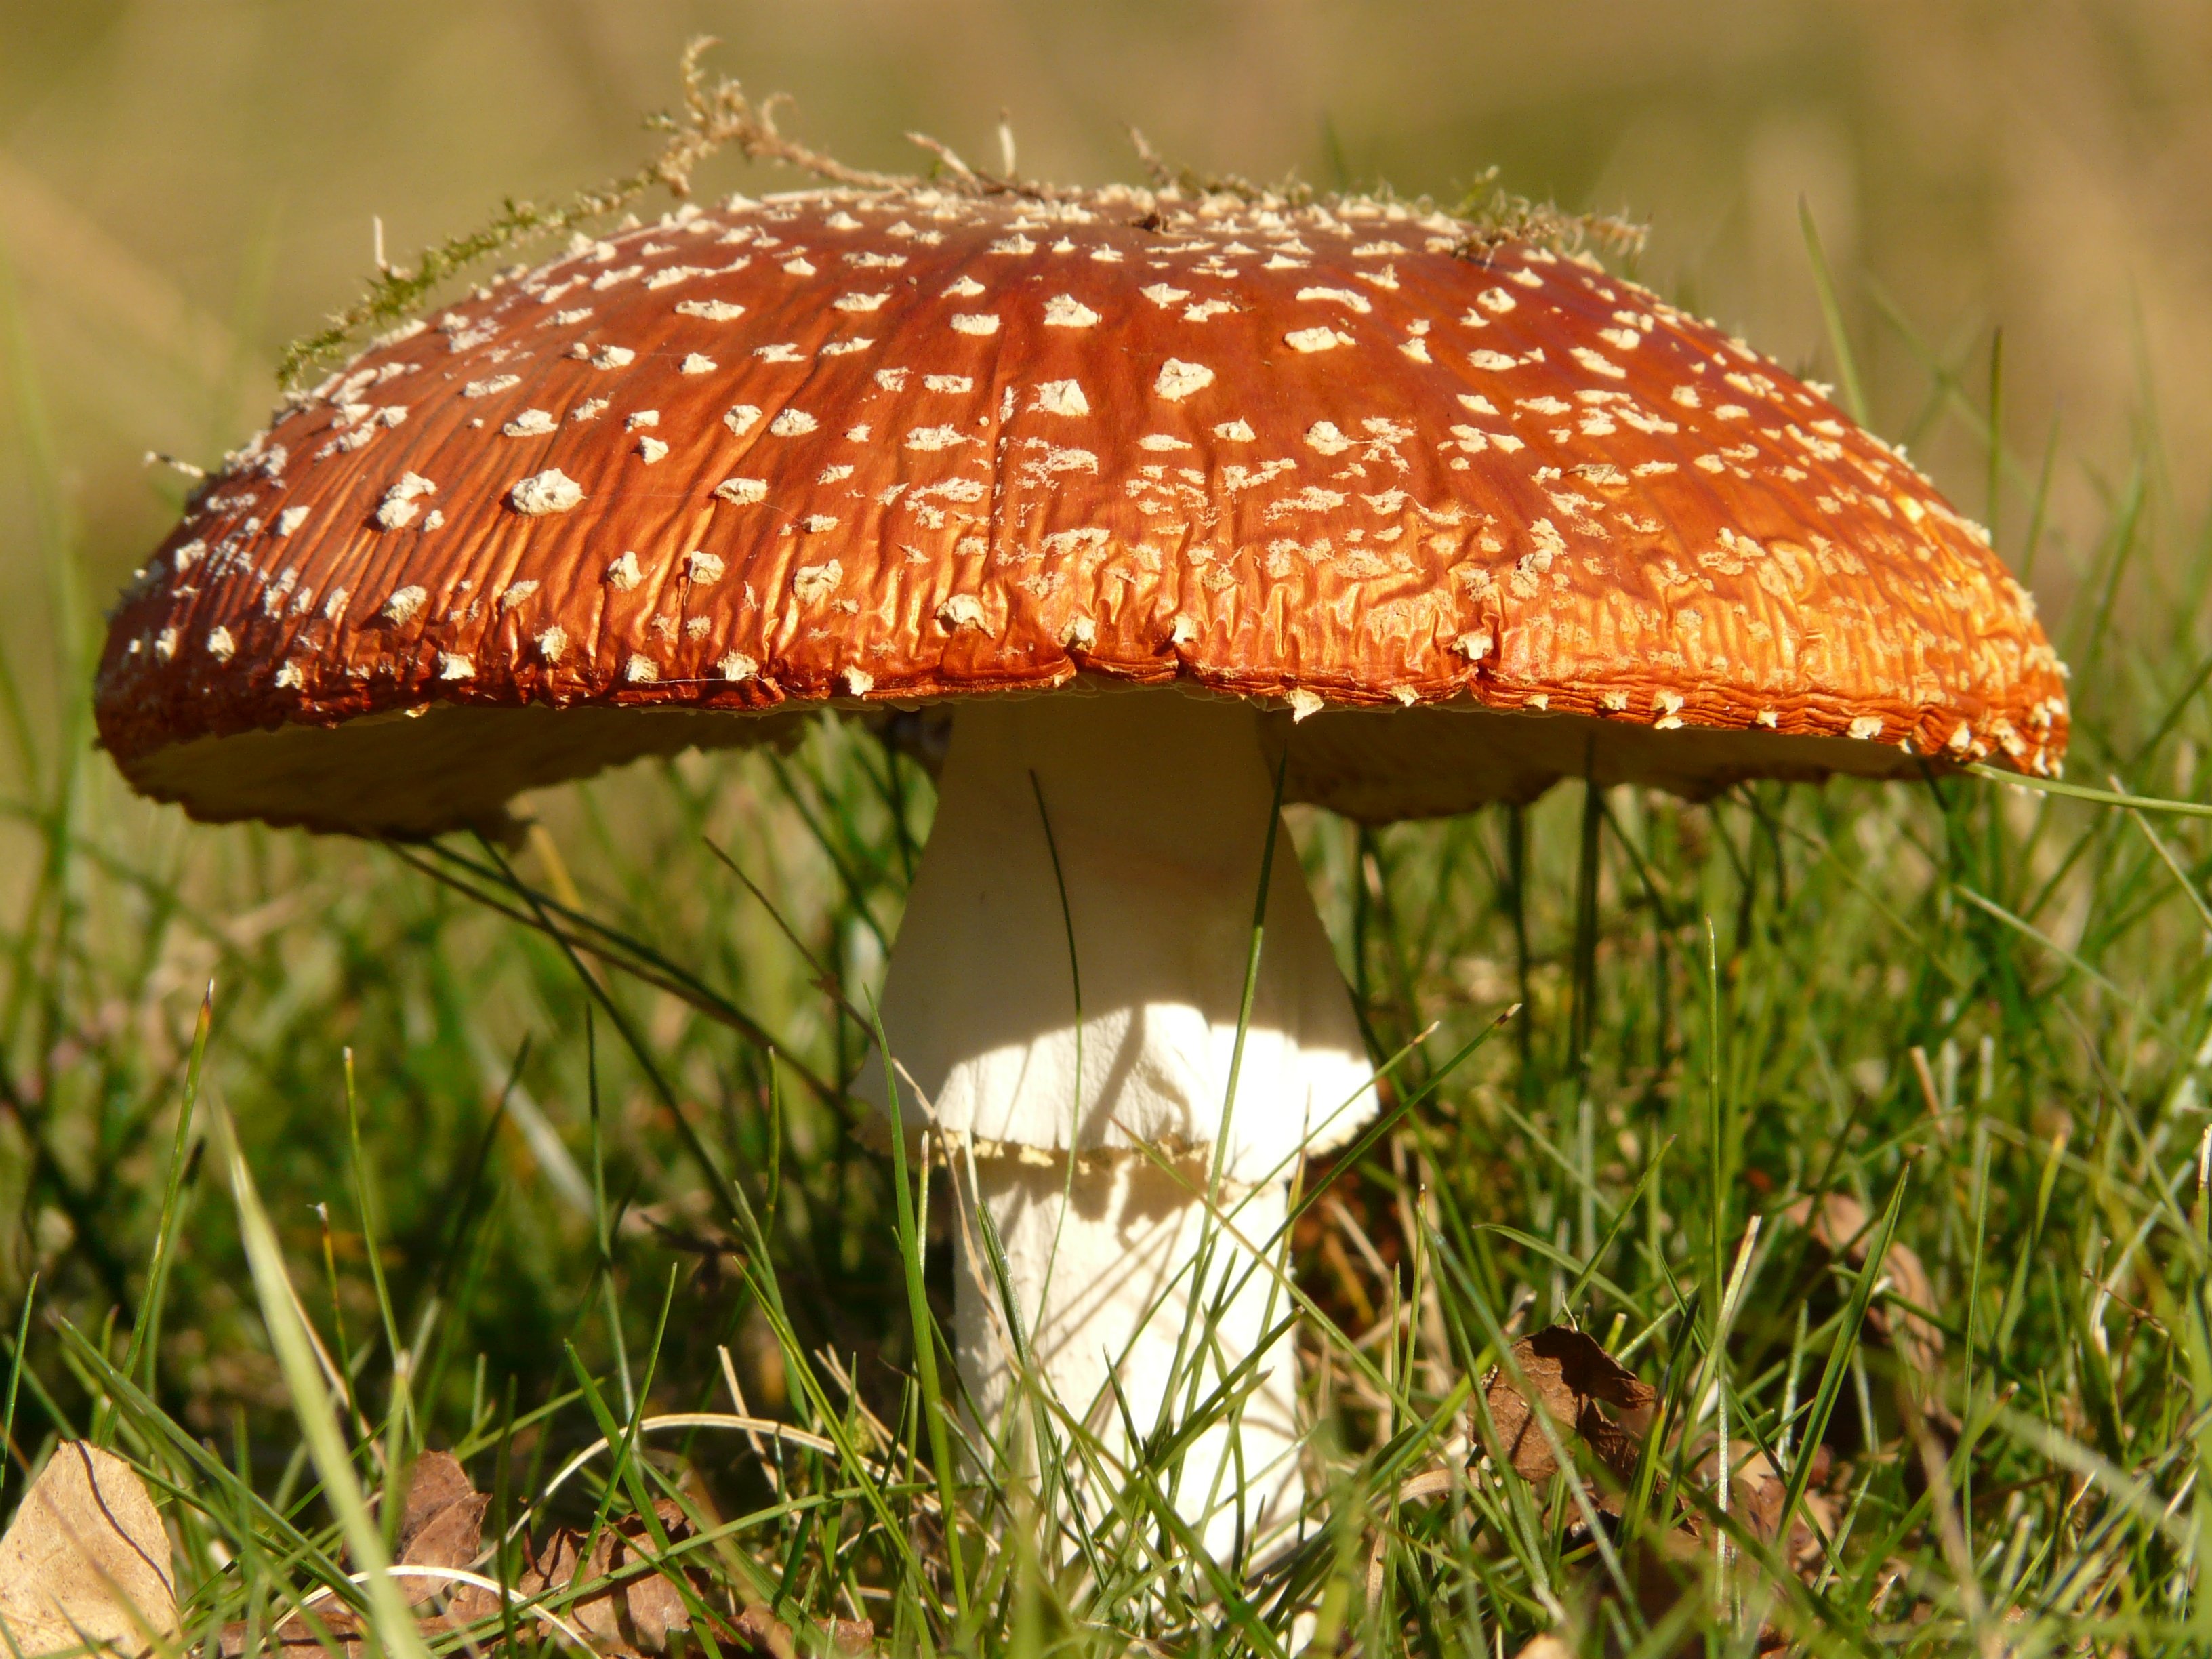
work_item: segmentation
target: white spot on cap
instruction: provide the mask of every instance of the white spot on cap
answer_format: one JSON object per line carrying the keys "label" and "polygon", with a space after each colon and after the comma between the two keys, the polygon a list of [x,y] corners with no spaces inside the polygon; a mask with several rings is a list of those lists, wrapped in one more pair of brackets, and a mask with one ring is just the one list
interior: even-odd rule
{"label": "white spot on cap", "polygon": [[1253,428],[1244,421],[1240,419],[1218,424],[1212,428],[1215,437],[1228,442],[1248,443],[1256,441]]}
{"label": "white spot on cap", "polygon": [[911,371],[902,366],[879,369],[874,372],[873,378],[878,386],[887,391],[896,392],[902,389]]}
{"label": "white spot on cap", "polygon": [[1071,620],[1062,633],[1061,643],[1066,647],[1077,649],[1088,649],[1096,643],[1097,631],[1095,623],[1089,617],[1078,617]]}
{"label": "white spot on cap", "polygon": [[809,601],[818,599],[834,590],[842,580],[842,569],[839,561],[832,559],[822,564],[802,567],[793,572],[793,591],[799,599]]}
{"label": "white spot on cap", "polygon": [[1211,299],[1195,303],[1185,308],[1182,314],[1187,321],[1203,322],[1216,315],[1231,313],[1237,307],[1228,301]]}
{"label": "white spot on cap", "polygon": [[1334,329],[1323,326],[1289,331],[1284,337],[1285,343],[1298,352],[1310,354],[1322,352],[1352,343],[1351,337]]}
{"label": "white spot on cap", "polygon": [[1486,630],[1476,630],[1462,635],[1453,643],[1453,648],[1472,662],[1478,662],[1488,655],[1493,647],[1494,641],[1491,634]]}
{"label": "white spot on cap", "polygon": [[1080,385],[1073,379],[1042,382],[1037,387],[1034,407],[1042,411],[1067,416],[1079,416],[1090,414],[1090,406]]}
{"label": "white spot on cap", "polygon": [[311,509],[304,506],[295,506],[283,509],[277,514],[275,524],[275,534],[281,538],[289,538],[309,518]]}
{"label": "white spot on cap", "polygon": [[1216,378],[1213,369],[1200,364],[1170,357],[1163,365],[1155,380],[1154,389],[1157,394],[1171,401],[1180,401],[1212,384]]}
{"label": "white spot on cap", "polygon": [[1138,441],[1140,447],[1147,451],[1164,452],[1187,450],[1193,447],[1188,441],[1171,434],[1154,433],[1143,435]]}
{"label": "white spot on cap", "polygon": [[1323,699],[1312,690],[1303,687],[1294,689],[1288,693],[1286,699],[1291,711],[1294,725],[1321,711],[1325,706]]}
{"label": "white spot on cap", "polygon": [[967,393],[974,389],[973,377],[963,375],[929,374],[923,377],[923,384],[926,390],[935,393],[950,394]]}
{"label": "white spot on cap", "polygon": [[548,434],[556,429],[557,423],[547,411],[531,407],[501,426],[502,434],[511,439]]}
{"label": "white spot on cap", "polygon": [[870,441],[872,428],[870,423],[860,423],[847,429],[843,435],[847,441],[865,443]]}
{"label": "white spot on cap", "polygon": [[1946,744],[1947,749],[1957,753],[1966,752],[1972,744],[1972,736],[1970,726],[1962,720],[1954,729]]}
{"label": "white spot on cap", "polygon": [[557,662],[564,653],[568,642],[568,637],[563,629],[556,624],[547,627],[537,635],[535,642],[541,655],[547,662]]}
{"label": "white spot on cap", "polygon": [[903,441],[905,447],[920,451],[939,451],[969,441],[952,425],[937,425],[909,430]]}
{"label": "white spot on cap", "polygon": [[840,520],[833,515],[817,514],[808,515],[799,521],[799,528],[806,533],[813,534],[824,533],[836,528]]}
{"label": "white spot on cap", "polygon": [[872,313],[880,308],[890,297],[888,292],[869,293],[849,293],[839,296],[833,303],[836,309],[850,313]]}
{"label": "white spot on cap", "polygon": [[688,555],[685,562],[687,577],[696,586],[708,586],[719,582],[726,574],[726,567],[725,562],[720,556],[702,550],[694,550]]}
{"label": "white spot on cap", "polygon": [[580,342],[569,355],[589,362],[593,368],[605,370],[626,367],[635,361],[636,353],[630,348],[611,344],[604,345],[594,351]]}
{"label": "white spot on cap", "polygon": [[1298,291],[1297,297],[1301,301],[1330,302],[1342,305],[1359,314],[1368,314],[1372,309],[1372,302],[1364,295],[1352,290],[1324,287],[1308,287]]}
{"label": "white spot on cap", "polygon": [[770,434],[781,437],[801,435],[816,430],[819,423],[811,415],[794,408],[787,408],[780,412],[769,423],[768,430]]}
{"label": "white spot on cap", "polygon": [[951,320],[952,328],[957,332],[973,336],[988,336],[997,333],[1000,325],[1000,319],[994,313],[964,313],[954,315]]}
{"label": "white spot on cap", "polygon": [[935,613],[937,620],[949,631],[965,626],[981,629],[984,625],[985,615],[981,604],[973,595],[962,593],[951,596],[938,607]]}
{"label": "white spot on cap", "polygon": [[783,263],[782,268],[787,273],[797,276],[805,276],[816,274],[816,267],[802,256],[791,258]]}
{"label": "white spot on cap", "polygon": [[1570,355],[1586,369],[1595,374],[1617,380],[1626,378],[1627,370],[1589,347],[1572,347]]}
{"label": "white spot on cap", "polygon": [[755,504],[765,501],[767,495],[767,486],[764,479],[745,477],[732,477],[716,486],[711,493],[716,497],[739,505]]}
{"label": "white spot on cap", "polygon": [[537,580],[526,579],[511,583],[501,594],[498,603],[501,611],[512,611],[526,601],[538,590],[540,584]]}
{"label": "white spot on cap", "polygon": [[715,299],[693,299],[678,302],[674,308],[678,313],[711,321],[732,321],[744,313],[745,307],[742,304]]}
{"label": "white spot on cap", "polygon": [[638,441],[637,450],[644,464],[650,465],[657,463],[667,454],[669,447],[665,441],[650,436],[643,436]]}
{"label": "white spot on cap", "polygon": [[758,665],[756,660],[744,653],[732,650],[722,656],[716,664],[717,671],[724,679],[733,682],[742,682],[751,678],[757,673]]}
{"label": "white spot on cap", "polygon": [[1473,367],[1488,373],[1504,373],[1519,367],[1519,360],[1507,354],[1485,349],[1476,350],[1469,354],[1469,362]]}
{"label": "white spot on cap", "polygon": [[864,696],[872,690],[874,684],[874,676],[860,667],[848,667],[841,672],[841,676],[849,694],[855,696]]}
{"label": "white spot on cap", "polygon": [[234,655],[236,648],[234,638],[227,628],[219,626],[210,630],[206,638],[206,650],[219,661],[227,663]]}
{"label": "white spot on cap", "polygon": [[1701,400],[1698,393],[1694,387],[1687,386],[1677,386],[1671,393],[1673,401],[1680,406],[1695,409],[1701,406]]}
{"label": "white spot on cap", "polygon": [[965,275],[943,290],[945,297],[973,298],[987,291],[984,285],[971,276]]}
{"label": "white spot on cap", "polygon": [[465,653],[441,651],[438,657],[438,678],[442,681],[458,681],[473,678],[477,672],[471,658]]}
{"label": "white spot on cap", "polygon": [[497,394],[520,383],[520,377],[511,373],[467,382],[462,388],[462,396],[473,399]]}
{"label": "white spot on cap", "polygon": [[642,654],[634,653],[628,658],[623,668],[623,678],[628,683],[647,684],[657,682],[660,678],[659,666],[654,660]]}
{"label": "white spot on cap", "polygon": [[1101,320],[1100,314],[1071,295],[1062,294],[1050,297],[1045,306],[1043,322],[1046,326],[1085,329],[1094,326]]}
{"label": "white spot on cap", "polygon": [[580,423],[593,420],[608,408],[608,401],[604,398],[589,398],[572,407],[567,418],[571,422]]}
{"label": "white spot on cap", "polygon": [[1860,715],[1852,720],[1848,728],[1848,736],[1855,739],[1869,740],[1880,737],[1883,724],[1878,715]]}
{"label": "white spot on cap", "polygon": [[603,580],[619,592],[628,592],[635,588],[641,580],[641,572],[635,553],[631,550],[626,550],[606,567],[603,574]]}
{"label": "white spot on cap", "polygon": [[1324,456],[1336,455],[1352,447],[1352,442],[1333,422],[1321,421],[1310,427],[1305,434],[1305,442]]}
{"label": "white spot on cap", "polygon": [[154,640],[153,653],[157,659],[166,662],[173,658],[176,647],[177,631],[173,626],[161,629]]}
{"label": "white spot on cap", "polygon": [[1504,315],[1515,309],[1518,302],[1513,296],[1499,288],[1492,288],[1476,297],[1475,304],[1493,315]]}
{"label": "white spot on cap", "polygon": [[[758,407],[749,404],[739,404],[731,408],[723,417],[724,423],[734,435],[742,436],[748,433],[759,420],[762,412]],[[655,411],[654,424],[658,418]]]}
{"label": "white spot on cap", "polygon": [[1172,306],[1189,298],[1188,291],[1176,289],[1165,283],[1155,283],[1139,290],[1143,296],[1156,305],[1164,307]]}
{"label": "white spot on cap", "polygon": [[1199,630],[1195,621],[1186,616],[1177,616],[1170,630],[1170,641],[1176,646],[1185,645],[1196,638]]}
{"label": "white spot on cap", "polygon": [[510,489],[509,501],[515,511],[528,516],[539,516],[571,510],[586,497],[581,487],[556,467],[520,481]]}
{"label": "white spot on cap", "polygon": [[279,689],[299,689],[303,687],[305,680],[304,672],[296,660],[288,659],[276,671],[274,682]]}
{"label": "white spot on cap", "polygon": [[428,597],[426,588],[418,585],[410,585],[396,590],[389,598],[379,613],[380,617],[398,625],[404,625],[420,611]]}
{"label": "white spot on cap", "polygon": [[992,253],[1019,256],[1035,253],[1037,246],[1027,237],[1018,233],[992,244],[989,250]]}
{"label": "white spot on cap", "polygon": [[686,354],[679,365],[679,372],[687,374],[702,374],[714,372],[718,366],[714,360],[697,353]]}

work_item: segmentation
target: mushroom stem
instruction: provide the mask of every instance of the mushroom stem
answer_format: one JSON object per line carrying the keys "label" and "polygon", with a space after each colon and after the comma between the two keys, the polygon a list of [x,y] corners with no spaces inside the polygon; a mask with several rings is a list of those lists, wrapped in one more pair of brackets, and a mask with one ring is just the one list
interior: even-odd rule
{"label": "mushroom stem", "polygon": [[[1251,1251],[1279,1258],[1288,1182],[1302,1154],[1341,1143],[1373,1112],[1371,1073],[1346,988],[1286,834],[1279,835],[1249,1019],[1240,1020],[1274,788],[1259,713],[1248,705],[1152,690],[965,703],[957,709],[933,829],[890,964],[881,1012],[892,1050],[921,1093],[902,1108],[974,1148],[979,1202],[1005,1243],[1011,1288],[1042,1382],[1118,1460],[1129,1454],[1109,1373],[1140,1435],[1188,1417],[1290,1307],[1276,1274]],[[1222,1427],[1194,1440],[1173,1481],[1177,1508],[1217,1553],[1297,1510],[1293,1349],[1280,1339],[1252,1368],[1261,1375],[1235,1434]],[[998,1431],[1016,1380],[987,1268],[969,1253],[958,1278],[956,1326],[962,1376],[986,1428]]]}
{"label": "mushroom stem", "polygon": [[1249,1372],[1230,1376],[1292,1308],[1279,1280],[1289,1187],[1283,1182],[1225,1192],[1209,1229],[1203,1171],[1169,1173],[1138,1157],[1107,1155],[1076,1165],[992,1158],[974,1165],[974,1193],[959,1179],[966,1225],[956,1225],[956,1354],[979,1418],[996,1428],[1009,1463],[1027,1462],[1027,1415],[1012,1410],[1018,1376],[1002,1297],[983,1255],[975,1208],[988,1213],[1004,1249],[1008,1283],[1036,1365],[1036,1380],[1099,1441],[1111,1485],[1103,1492],[1081,1480],[1081,1457],[1070,1451],[1079,1498],[1093,1519],[1109,1504],[1132,1458],[1121,1414],[1143,1435],[1192,1419],[1194,1406],[1211,1420],[1179,1457],[1146,1475],[1194,1526],[1211,1554],[1228,1560],[1242,1528],[1259,1546],[1297,1519],[1303,1498],[1294,1343],[1279,1335]]}

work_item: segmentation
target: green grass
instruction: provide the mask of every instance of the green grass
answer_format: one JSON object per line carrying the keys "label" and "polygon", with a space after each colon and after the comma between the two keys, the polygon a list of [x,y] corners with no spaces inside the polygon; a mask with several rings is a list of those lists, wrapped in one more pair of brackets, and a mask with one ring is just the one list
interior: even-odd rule
{"label": "green grass", "polygon": [[[2212,1450],[2206,1069],[2212,1066],[2212,829],[2197,817],[1955,776],[1911,787],[1744,787],[1700,806],[1627,789],[1380,831],[1294,811],[1300,854],[1404,1113],[1354,1157],[1312,1173],[1292,1255],[1323,1476],[1304,1543],[1267,1566],[1200,1559],[1169,1504],[1173,1439],[1087,1536],[1049,1525],[1053,1485],[1097,1455],[1038,1405],[1030,1478],[974,1479],[915,1328],[949,1310],[948,1185],[866,1150],[848,1088],[869,1058],[863,1022],[932,811],[927,774],[855,723],[825,718],[790,755],[683,759],[548,797],[543,831],[514,856],[470,842],[397,849],[187,825],[131,798],[86,742],[80,546],[50,514],[51,616],[8,620],[6,650],[44,629],[69,674],[48,700],[3,674],[14,910],[0,939],[0,1185],[10,1351],[9,1503],[54,1436],[105,1437],[147,1472],[178,1540],[190,1639],[283,1613],[380,1549],[362,1507],[422,1447],[451,1447],[495,1498],[488,1537],[532,1517],[592,1527],[680,1497],[698,1529],[678,1547],[724,1597],[769,1603],[793,1625],[865,1614],[896,1652],[1280,1652],[1309,1626],[1370,1653],[1497,1655],[1551,1627],[1586,1651],[1749,1653],[1763,1624],[1816,1653],[2212,1651],[2204,1465]],[[1992,454],[1983,488],[2014,567],[2067,574],[2080,599],[2054,629],[2080,672],[2071,776],[2092,790],[2203,801],[2212,536],[2174,522],[2150,447],[2082,546],[2051,525],[2044,459]],[[1464,1468],[1470,1402],[1514,1337],[1560,1319],[1595,1334],[1659,1391],[1663,1423],[1615,1521],[1491,1468],[1404,1490],[1425,1471]],[[1833,1547],[1809,1577],[1792,1574],[1692,1470],[1723,1418],[1734,1448],[1767,1450]],[[1900,1279],[1816,1250],[1784,1212],[1824,1194],[1850,1194],[1922,1262],[1933,1373],[1899,1362]],[[1930,374],[1913,440],[1950,421],[1988,438],[1994,352],[1954,362],[1912,339]],[[1676,1503],[1706,1508],[1680,1598],[1646,1595]],[[224,1124],[260,1197],[234,1199]]]}

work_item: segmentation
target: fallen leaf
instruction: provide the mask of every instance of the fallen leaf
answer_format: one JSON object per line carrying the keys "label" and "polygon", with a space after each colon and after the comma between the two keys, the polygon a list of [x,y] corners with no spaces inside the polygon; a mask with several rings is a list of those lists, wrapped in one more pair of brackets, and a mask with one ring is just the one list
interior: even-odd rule
{"label": "fallen leaf", "polygon": [[[1865,1322],[1872,1333],[1888,1342],[1902,1360],[1923,1376],[1933,1376],[1945,1349],[1942,1331],[1913,1309],[1934,1307],[1936,1299],[1931,1282],[1917,1253],[1901,1241],[1893,1239],[1882,1267],[1893,1298],[1911,1307],[1893,1306],[1878,1298],[1869,1305]],[[1854,1268],[1863,1268],[1874,1229],[1865,1207],[1847,1194],[1830,1194],[1818,1200],[1804,1197],[1791,1206],[1784,1214],[1832,1256],[1844,1259]]]}
{"label": "fallen leaf", "polygon": [[[545,1597],[549,1609],[612,1659],[636,1659],[666,1648],[671,1632],[691,1629],[692,1615],[675,1578],[681,1571],[698,1604],[708,1610],[715,1641],[727,1655],[798,1659],[800,1650],[790,1627],[760,1607],[749,1607],[733,1620],[713,1610],[722,1597],[705,1575],[672,1565],[640,1571],[655,1555],[648,1528],[635,1516],[602,1527],[587,1555],[579,1556],[586,1534],[565,1527],[552,1533],[511,1586],[518,1597]],[[482,1548],[482,1523],[489,1503],[449,1452],[426,1452],[416,1462],[397,1534],[400,1565],[471,1571]],[[232,1659],[246,1653],[292,1659],[323,1653],[366,1659],[370,1650],[356,1615],[340,1602],[326,1601],[250,1639],[247,1626],[234,1623],[222,1632],[219,1653]],[[457,1582],[410,1577],[400,1581],[428,1644],[497,1616],[501,1600],[494,1591]],[[858,1656],[874,1651],[872,1623],[835,1620],[823,1629],[840,1651]],[[680,1506],[665,1498],[656,1507],[656,1516],[672,1545],[693,1531]],[[631,1576],[568,1601],[561,1592],[624,1573]],[[536,1624],[539,1615],[517,1608],[518,1624]]]}
{"label": "fallen leaf", "polygon": [[[564,1618],[584,1632],[602,1651],[623,1656],[664,1650],[670,1632],[691,1628],[691,1613],[673,1577],[686,1570],[675,1563],[636,1575],[637,1564],[654,1559],[649,1531],[641,1518],[635,1516],[602,1527],[587,1555],[579,1554],[586,1535],[565,1527],[554,1533],[516,1585],[528,1596],[629,1572],[635,1575],[556,1607]],[[655,1504],[656,1516],[672,1545],[691,1534],[680,1506],[664,1498]],[[710,1592],[704,1580],[687,1572],[696,1596],[703,1601]]]}
{"label": "fallen leaf", "polygon": [[[460,1464],[448,1451],[424,1452],[416,1461],[404,1507],[398,1540],[400,1565],[466,1570],[475,1560],[482,1548],[482,1522],[490,1498],[475,1489]],[[452,1616],[464,1624],[497,1610],[497,1595],[475,1586],[425,1578],[402,1579],[402,1592],[412,1604],[444,1595]]]}
{"label": "fallen leaf", "polygon": [[[1776,1538],[1788,1482],[1763,1452],[1754,1452],[1735,1464],[1730,1479],[1730,1510],[1754,1535],[1771,1544]],[[1817,1488],[1828,1478],[1832,1460],[1826,1446],[1815,1446],[1810,1481],[1792,1521],[1787,1558],[1792,1566],[1802,1570],[1815,1565],[1820,1559],[1820,1535],[1833,1536],[1835,1522],[1831,1501]],[[1698,1472],[1709,1486],[1717,1488],[1718,1458],[1711,1453],[1699,1463]]]}
{"label": "fallen leaf", "polygon": [[87,1442],[62,1442],[32,1485],[0,1544],[0,1629],[21,1659],[95,1644],[124,1656],[137,1656],[174,1636],[178,1629],[168,1538],[149,1495],[128,1462]]}
{"label": "fallen leaf", "polygon": [[[1521,1340],[1511,1349],[1514,1363],[1563,1443],[1579,1437],[1616,1478],[1625,1481],[1633,1471],[1639,1445],[1636,1436],[1600,1408],[1601,1401],[1632,1416],[1638,1426],[1656,1400],[1655,1392],[1616,1361],[1594,1339],[1571,1328],[1554,1326]],[[1559,1468],[1550,1443],[1524,1394],[1506,1367],[1499,1366],[1485,1382],[1485,1399],[1504,1454],[1515,1471],[1534,1484],[1547,1480]]]}

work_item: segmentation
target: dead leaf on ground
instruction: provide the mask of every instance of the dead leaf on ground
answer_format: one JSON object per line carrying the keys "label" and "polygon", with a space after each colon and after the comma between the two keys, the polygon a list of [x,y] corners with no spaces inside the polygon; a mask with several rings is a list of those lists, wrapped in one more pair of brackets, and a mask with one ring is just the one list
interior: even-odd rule
{"label": "dead leaf on ground", "polygon": [[[1891,1345],[1900,1358],[1923,1376],[1933,1376],[1945,1349],[1942,1330],[1913,1309],[1934,1307],[1935,1295],[1931,1281],[1916,1252],[1900,1240],[1893,1239],[1882,1268],[1893,1298],[1911,1307],[1892,1307],[1878,1298],[1869,1304],[1866,1319],[1869,1330]],[[1790,1206],[1784,1214],[1831,1255],[1843,1258],[1856,1270],[1864,1267],[1874,1229],[1865,1207],[1847,1194],[1830,1194],[1817,1201],[1807,1197]]]}
{"label": "dead leaf on ground", "polygon": [[27,1493],[0,1544],[0,1628],[23,1659],[95,1643],[119,1654],[134,1656],[176,1635],[177,1623],[169,1539],[147,1490],[128,1462],[88,1443],[70,1441],[60,1443]]}
{"label": "dead leaf on ground", "polygon": [[[790,1627],[760,1607],[748,1607],[732,1619],[717,1607],[725,1599],[701,1571],[675,1564],[659,1565],[648,1527],[634,1516],[604,1527],[584,1554],[585,1534],[566,1527],[552,1532],[511,1585],[518,1598],[546,1598],[549,1609],[612,1659],[635,1659],[665,1650],[671,1632],[691,1629],[693,1614],[676,1579],[680,1571],[696,1604],[708,1611],[714,1639],[726,1653],[792,1659],[799,1652]],[[483,1549],[482,1524],[489,1502],[449,1452],[428,1452],[417,1458],[403,1510],[398,1536],[399,1565],[496,1576],[476,1562]],[[297,1656],[325,1651],[364,1659],[368,1650],[358,1619],[342,1604],[325,1601],[307,1614],[295,1613],[252,1644],[257,1655]],[[501,1601],[496,1592],[456,1581],[411,1577],[398,1581],[427,1641],[497,1618]],[[873,1652],[873,1626],[866,1621],[836,1620],[825,1630],[840,1651],[858,1655]],[[671,1545],[693,1535],[681,1506],[665,1498],[656,1504],[656,1518]],[[249,1649],[247,1627],[235,1623],[222,1632],[221,1654],[236,1659]],[[568,1602],[560,1593],[617,1575],[629,1575]],[[517,1607],[518,1624],[534,1623],[538,1615]]]}
{"label": "dead leaf on ground", "polygon": [[[1758,1538],[1771,1545],[1776,1539],[1788,1482],[1764,1453],[1754,1452],[1735,1462],[1730,1478],[1730,1511]],[[1799,1571],[1816,1566],[1820,1559],[1820,1536],[1833,1536],[1835,1521],[1832,1504],[1818,1488],[1826,1480],[1832,1465],[1826,1447],[1815,1446],[1810,1483],[1792,1520],[1787,1559]],[[1698,1472],[1710,1487],[1717,1488],[1718,1458],[1710,1453],[1699,1464]]]}
{"label": "dead leaf on ground", "polygon": [[[1565,1445],[1580,1438],[1618,1480],[1626,1482],[1636,1467],[1640,1431],[1656,1397],[1654,1391],[1613,1358],[1595,1339],[1566,1327],[1553,1326],[1516,1342],[1511,1351],[1516,1367]],[[1546,1482],[1559,1468],[1550,1441],[1508,1367],[1499,1366],[1485,1382],[1485,1399],[1504,1454],[1516,1472],[1532,1483]],[[1601,1406],[1610,1406],[1624,1415],[1626,1423],[1607,1414]]]}
{"label": "dead leaf on ground", "polygon": [[[1955,1431],[1957,1419],[1936,1395],[1935,1385],[1945,1348],[1944,1332],[1917,1310],[1936,1306],[1933,1284],[1915,1250],[1893,1237],[1882,1267],[1892,1302],[1877,1297],[1866,1307],[1865,1325],[1868,1334],[1895,1352],[1919,1408],[1934,1422]],[[1831,1193],[1817,1200],[1802,1197],[1784,1212],[1784,1218],[1803,1230],[1820,1250],[1856,1270],[1864,1268],[1875,1228],[1866,1207],[1848,1194]]]}

